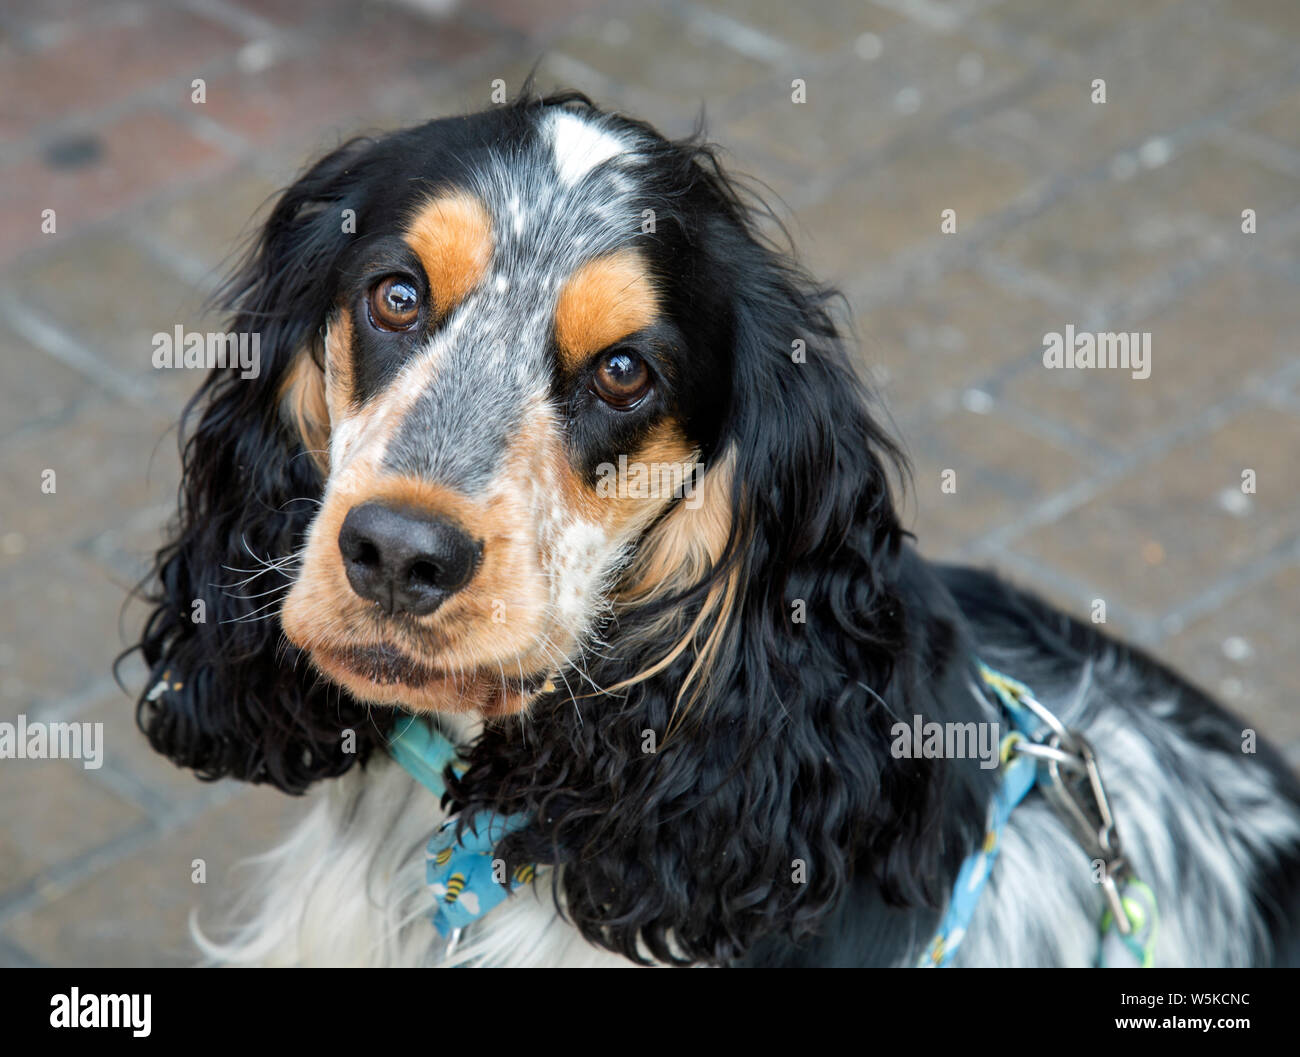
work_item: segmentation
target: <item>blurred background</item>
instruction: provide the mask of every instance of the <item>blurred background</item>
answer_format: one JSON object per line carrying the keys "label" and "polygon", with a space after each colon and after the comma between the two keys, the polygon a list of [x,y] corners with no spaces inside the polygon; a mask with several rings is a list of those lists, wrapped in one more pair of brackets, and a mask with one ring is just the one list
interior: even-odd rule
{"label": "blurred background", "polygon": [[[199,309],[250,222],[309,159],[350,135],[491,105],[495,81],[514,91],[539,58],[538,87],[574,86],[675,136],[689,132],[702,108],[735,167],[767,182],[812,270],[849,294],[864,362],[884,395],[916,468],[907,517],[927,554],[992,565],[1087,619],[1102,599],[1109,629],[1146,645],[1218,696],[1300,763],[1300,19],[1296,0],[862,0],[642,3],[631,0],[417,0],[359,3],[354,0],[2,0],[0,37],[0,720],[103,722],[106,746],[100,770],[69,761],[0,761],[0,965],[167,965],[192,961],[185,918],[226,900],[238,860],[268,848],[305,803],[227,782],[206,786],[152,754],[133,726],[133,702],[112,683],[110,660],[139,628],[144,609],[123,603],[172,509],[178,473],[173,423],[197,376],[151,368],[153,333],[224,328]],[[1066,327],[1152,333],[1152,375],[1043,368],[1043,335]],[[208,883],[192,883],[192,860],[202,858]],[[956,233],[939,230],[945,209],[955,210]],[[56,470],[56,492],[41,491],[44,470]],[[956,492],[941,490],[942,471],[956,471]]]}

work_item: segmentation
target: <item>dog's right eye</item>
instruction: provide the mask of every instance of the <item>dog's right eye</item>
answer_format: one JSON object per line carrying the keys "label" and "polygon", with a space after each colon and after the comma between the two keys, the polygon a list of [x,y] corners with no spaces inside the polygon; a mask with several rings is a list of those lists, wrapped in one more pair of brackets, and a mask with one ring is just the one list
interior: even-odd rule
{"label": "dog's right eye", "polygon": [[371,322],[376,328],[387,331],[403,331],[411,329],[418,320],[420,304],[418,291],[412,282],[401,276],[390,276],[380,281],[372,288],[368,301],[368,309]]}

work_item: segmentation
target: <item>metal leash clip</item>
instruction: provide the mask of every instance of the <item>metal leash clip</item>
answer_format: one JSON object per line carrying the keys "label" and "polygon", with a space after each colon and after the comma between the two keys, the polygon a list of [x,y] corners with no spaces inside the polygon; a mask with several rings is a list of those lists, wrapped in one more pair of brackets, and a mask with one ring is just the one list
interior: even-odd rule
{"label": "metal leash clip", "polygon": [[1014,751],[1038,760],[1041,789],[1049,802],[1065,820],[1091,860],[1103,862],[1103,872],[1100,883],[1112,913],[1116,928],[1125,936],[1132,932],[1132,925],[1122,903],[1119,887],[1131,874],[1093,749],[1082,735],[1065,727],[1055,715],[1030,696],[1022,696],[1021,700],[1048,728],[1049,733],[1040,741],[1019,740]]}

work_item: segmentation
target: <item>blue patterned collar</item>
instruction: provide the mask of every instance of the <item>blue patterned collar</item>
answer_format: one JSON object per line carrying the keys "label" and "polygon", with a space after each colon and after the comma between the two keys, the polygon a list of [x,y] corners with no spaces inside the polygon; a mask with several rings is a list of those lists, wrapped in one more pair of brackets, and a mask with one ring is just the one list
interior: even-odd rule
{"label": "blue patterned collar", "polygon": [[[426,879],[436,898],[431,920],[439,933],[453,942],[461,929],[488,913],[505,899],[508,892],[532,882],[536,870],[530,865],[520,866],[507,878],[504,861],[494,858],[494,846],[508,834],[527,825],[527,815],[489,815],[467,821],[459,838],[456,833],[457,819],[447,819],[431,837],[426,848]],[[458,774],[463,770],[456,747],[446,736],[416,716],[402,713],[389,740],[388,750],[393,759],[440,800],[446,793],[445,773],[449,766]]]}

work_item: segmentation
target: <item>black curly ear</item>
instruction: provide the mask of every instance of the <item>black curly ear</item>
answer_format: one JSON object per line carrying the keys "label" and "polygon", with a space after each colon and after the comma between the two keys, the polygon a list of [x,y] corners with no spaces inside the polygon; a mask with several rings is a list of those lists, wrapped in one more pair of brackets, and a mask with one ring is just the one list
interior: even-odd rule
{"label": "black curly ear", "polygon": [[[182,476],[178,517],[169,542],[158,553],[146,591],[156,606],[137,645],[151,673],[137,706],[137,722],[157,750],[209,780],[228,775],[298,793],[316,779],[340,774],[368,750],[374,727],[363,708],[318,680],[282,638],[278,611],[322,488],[318,446],[329,421],[320,396],[318,336],[331,306],[333,266],[348,237],[341,210],[358,207],[355,176],[370,144],[360,140],[348,143],[317,163],[280,197],[259,237],[220,295],[223,308],[233,311],[232,332],[258,336],[261,363],[256,377],[244,378],[238,366],[211,370],[182,416]],[[344,752],[343,728],[356,730],[358,752]]]}
{"label": "black curly ear", "polygon": [[[943,722],[969,698],[969,719],[980,719],[975,698],[952,684],[961,679],[954,616],[933,612],[891,501],[888,471],[897,451],[876,423],[828,309],[833,298],[756,235],[729,184],[716,172],[718,206],[701,231],[710,289],[725,292],[730,323],[730,411],[698,510],[677,509],[645,537],[630,576],[648,567],[691,574],[667,599],[640,594],[619,612],[587,676],[615,694],[543,701],[527,731],[514,726],[485,734],[452,795],[467,810],[529,811],[537,821],[497,848],[507,860],[560,863],[565,910],[590,940],[632,957],[727,963],[765,942],[813,942],[853,883],[878,903],[937,906],[978,826],[982,776],[945,777],[943,761],[892,759],[890,727],[916,710]],[[704,559],[690,553],[702,538],[713,540]],[[683,719],[687,682],[700,688]],[[939,811],[945,783],[957,806]],[[667,544],[679,552],[669,561],[654,550]]]}

